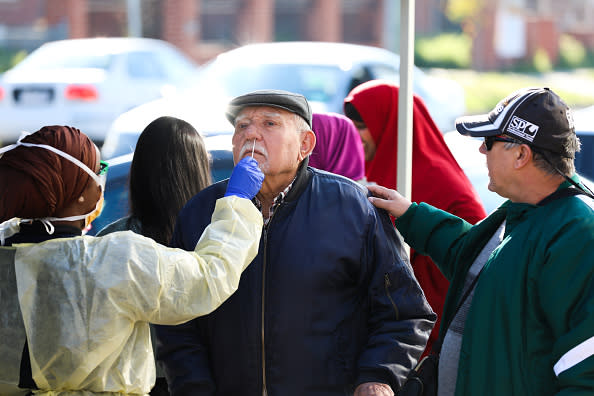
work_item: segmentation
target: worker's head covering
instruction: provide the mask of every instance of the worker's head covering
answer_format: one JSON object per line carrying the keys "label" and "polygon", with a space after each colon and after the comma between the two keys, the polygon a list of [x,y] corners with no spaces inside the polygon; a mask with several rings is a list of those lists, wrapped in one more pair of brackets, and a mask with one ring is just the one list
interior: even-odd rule
{"label": "worker's head covering", "polygon": [[343,115],[334,113],[313,113],[313,130],[316,136],[316,144],[309,160],[310,166],[330,172],[342,175],[356,181],[365,178],[365,163],[363,146],[357,130],[351,120]]}
{"label": "worker's head covering", "polygon": [[[413,202],[425,202],[437,207],[451,212],[474,223],[484,217],[485,213],[475,190],[447,146],[441,132],[436,125],[422,99],[414,94],[413,99],[412,163],[412,185],[411,193]],[[355,87],[345,99],[345,108],[348,103],[354,107],[369,131],[377,147],[374,158],[366,163],[366,180],[390,188],[396,188],[397,178],[398,108],[399,87],[393,83],[385,80],[372,80]]]}
{"label": "worker's head covering", "polygon": [[[16,217],[30,219],[52,217],[61,209],[67,206],[80,197],[92,178],[90,172],[57,152],[64,153],[79,161],[90,170],[94,170],[98,160],[96,147],[92,141],[78,129],[66,126],[45,126],[38,131],[22,138],[17,144],[0,149],[0,216],[0,222]],[[51,148],[57,149],[54,153]],[[50,147],[38,147],[44,145]]]}

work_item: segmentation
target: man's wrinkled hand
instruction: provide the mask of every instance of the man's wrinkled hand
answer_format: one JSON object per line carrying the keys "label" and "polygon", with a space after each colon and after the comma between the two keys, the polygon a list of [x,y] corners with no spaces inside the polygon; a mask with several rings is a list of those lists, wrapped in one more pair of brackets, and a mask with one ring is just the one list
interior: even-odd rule
{"label": "man's wrinkled hand", "polygon": [[389,385],[381,383],[375,382],[369,382],[360,384],[356,389],[353,396],[394,396],[394,393]]}

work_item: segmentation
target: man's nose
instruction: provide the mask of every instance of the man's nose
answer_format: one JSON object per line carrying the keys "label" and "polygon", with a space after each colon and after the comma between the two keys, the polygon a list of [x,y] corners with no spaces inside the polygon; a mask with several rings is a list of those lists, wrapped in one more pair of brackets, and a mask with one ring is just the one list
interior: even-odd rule
{"label": "man's nose", "polygon": [[487,151],[485,142],[483,140],[483,142],[479,147],[479,151],[481,154],[485,154],[486,156]]}
{"label": "man's nose", "polygon": [[250,123],[244,130],[244,134],[247,140],[256,139],[260,136],[260,134],[259,130],[255,124],[254,123]]}

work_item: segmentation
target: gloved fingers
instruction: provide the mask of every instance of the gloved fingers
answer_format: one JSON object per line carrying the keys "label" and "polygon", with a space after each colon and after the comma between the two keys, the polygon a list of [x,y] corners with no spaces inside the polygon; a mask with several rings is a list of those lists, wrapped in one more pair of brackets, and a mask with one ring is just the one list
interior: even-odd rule
{"label": "gloved fingers", "polygon": [[261,187],[264,177],[263,173],[259,168],[258,162],[253,157],[245,157],[241,160],[240,160],[234,168],[228,183],[227,190],[225,196],[234,195],[244,198],[252,199],[257,194]]}

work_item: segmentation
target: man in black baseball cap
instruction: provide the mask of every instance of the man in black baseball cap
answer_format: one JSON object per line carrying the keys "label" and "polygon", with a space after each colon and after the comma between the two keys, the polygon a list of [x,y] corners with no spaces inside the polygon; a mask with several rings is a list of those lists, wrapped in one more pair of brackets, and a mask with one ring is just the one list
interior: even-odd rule
{"label": "man in black baseball cap", "polygon": [[526,88],[517,91],[500,101],[490,113],[484,115],[461,117],[456,120],[456,128],[461,134],[476,137],[485,137],[501,135],[505,135],[538,149],[543,149],[560,155],[567,158],[574,158],[579,147],[576,143],[576,138],[571,110],[560,97],[548,88]]}
{"label": "man in black baseball cap", "polygon": [[396,218],[395,225],[410,247],[433,258],[451,283],[443,310],[441,336],[443,342],[439,359],[438,394],[463,396],[484,395],[537,395],[570,394],[576,389],[594,395],[594,319],[591,308],[594,304],[593,284],[594,274],[594,197],[575,173],[573,158],[579,146],[569,108],[554,92],[546,88],[526,88],[509,95],[488,115],[458,118],[455,126],[461,134],[485,138],[479,150],[485,155],[489,176],[489,189],[509,199],[485,219],[473,226],[456,216],[421,202],[413,203],[395,191],[379,186],[367,187],[376,197],[370,198],[375,206],[387,210]]}
{"label": "man in black baseball cap", "polygon": [[[580,148],[579,138],[575,134],[573,118],[571,110],[559,96],[548,88],[525,88],[514,92],[499,102],[495,108],[489,113],[484,115],[460,117],[456,121],[456,128],[460,134],[476,137],[485,137],[484,145],[480,147],[484,154],[490,152],[496,142],[507,143],[507,148],[517,145],[525,145],[529,147],[531,159],[536,167],[548,174],[561,176],[568,182],[588,196],[593,194],[587,187],[576,182],[572,176],[575,172],[574,160],[575,154]],[[490,187],[495,183],[491,180]],[[489,154],[487,161],[489,165]]]}
{"label": "man in black baseball cap", "polygon": [[[258,255],[240,281],[238,291],[222,308],[200,320],[175,328],[162,326],[157,333],[162,345],[158,353],[165,365],[171,396],[208,393],[215,389],[217,395],[260,396],[264,394],[289,396],[322,395],[393,396],[422,353],[436,318],[407,262],[403,248],[386,213],[375,209],[368,200],[367,191],[354,181],[338,175],[308,167],[308,158],[316,143],[311,124],[311,107],[302,95],[284,91],[266,90],[253,92],[234,98],[229,104],[226,115],[235,128],[232,140],[234,161],[250,156],[256,159],[265,176],[261,189],[253,200],[264,218],[265,226]],[[225,192],[226,181],[221,181],[203,190],[190,200],[179,214],[172,246],[193,249],[203,229],[208,223],[218,197]]]}

